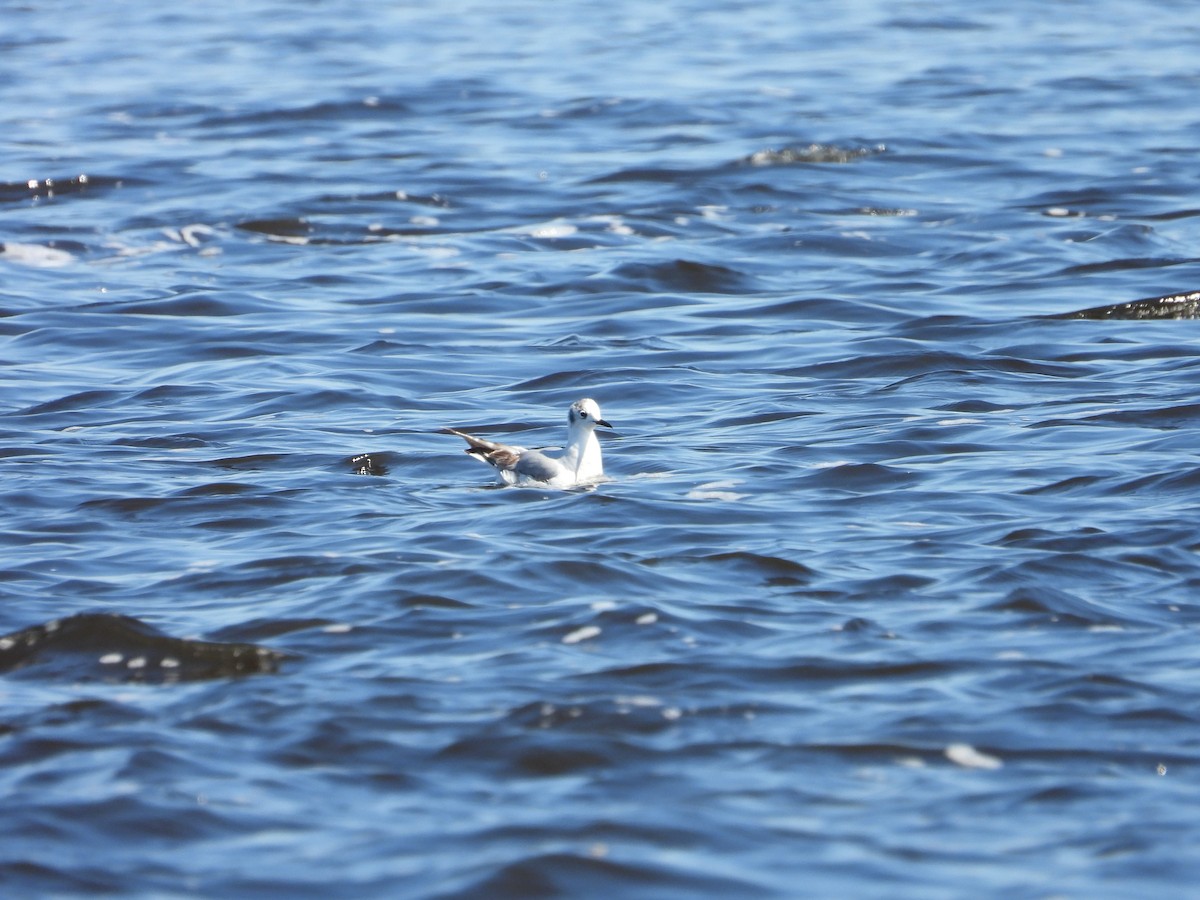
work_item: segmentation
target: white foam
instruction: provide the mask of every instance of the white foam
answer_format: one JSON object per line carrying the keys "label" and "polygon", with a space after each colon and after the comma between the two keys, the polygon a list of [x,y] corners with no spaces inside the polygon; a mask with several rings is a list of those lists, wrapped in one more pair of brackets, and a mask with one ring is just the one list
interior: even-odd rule
{"label": "white foam", "polygon": [[75,261],[75,257],[69,252],[41,245],[6,242],[0,248],[0,259],[34,268],[60,268],[69,265]]}
{"label": "white foam", "polygon": [[742,483],[738,480],[729,479],[718,481],[708,482],[697,486],[689,491],[685,498],[695,500],[715,500],[731,502],[743,499],[748,495],[727,490]]}
{"label": "white foam", "polygon": [[594,625],[588,625],[579,628],[562,637],[562,643],[567,644],[576,644],[597,637],[601,632],[601,628]]}
{"label": "white foam", "polygon": [[999,758],[986,754],[965,743],[952,743],[945,748],[944,753],[947,759],[956,764],[966,768],[993,770],[1001,768],[1004,764]]}

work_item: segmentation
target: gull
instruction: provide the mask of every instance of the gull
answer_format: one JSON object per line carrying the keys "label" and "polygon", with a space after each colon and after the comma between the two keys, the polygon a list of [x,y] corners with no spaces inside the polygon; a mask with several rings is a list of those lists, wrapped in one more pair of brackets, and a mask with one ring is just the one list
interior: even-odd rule
{"label": "gull", "polygon": [[594,432],[597,426],[612,428],[611,424],[602,418],[598,404],[589,397],[573,402],[568,411],[568,440],[565,448],[558,455],[485,440],[448,427],[442,431],[462,437],[468,444],[467,453],[493,466],[501,483],[512,485],[569,488],[597,482],[604,477],[600,444]]}

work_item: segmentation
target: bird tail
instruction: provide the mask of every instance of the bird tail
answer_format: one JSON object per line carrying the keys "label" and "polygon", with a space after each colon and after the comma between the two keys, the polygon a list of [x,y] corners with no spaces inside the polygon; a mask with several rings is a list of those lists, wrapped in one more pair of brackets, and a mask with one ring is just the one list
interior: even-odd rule
{"label": "bird tail", "polygon": [[443,427],[442,432],[462,437],[469,445],[465,452],[478,458],[497,468],[502,469],[510,468],[515,465],[519,454],[514,448],[498,443],[476,437],[449,427]]}
{"label": "bird tail", "polygon": [[483,439],[474,436],[449,427],[444,427],[441,432],[451,434],[461,437],[468,443],[469,447],[466,452],[470,453],[474,452],[479,453],[493,452],[501,449],[502,445]]}

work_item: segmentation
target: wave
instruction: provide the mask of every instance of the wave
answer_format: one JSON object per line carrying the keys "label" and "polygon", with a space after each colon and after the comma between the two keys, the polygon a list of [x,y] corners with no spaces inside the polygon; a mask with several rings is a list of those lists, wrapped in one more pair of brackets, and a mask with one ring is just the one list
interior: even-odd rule
{"label": "wave", "polygon": [[283,654],[254,644],[199,641],[169,636],[137,618],[113,613],[82,613],[30,627],[0,637],[0,674],[16,673],[59,681],[178,682],[276,672]]}

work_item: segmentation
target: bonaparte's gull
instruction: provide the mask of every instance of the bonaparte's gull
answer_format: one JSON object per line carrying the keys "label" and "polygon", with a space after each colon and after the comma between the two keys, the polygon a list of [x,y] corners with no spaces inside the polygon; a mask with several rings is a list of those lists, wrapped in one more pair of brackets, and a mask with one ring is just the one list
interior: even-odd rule
{"label": "bonaparte's gull", "polygon": [[568,441],[561,453],[554,455],[541,451],[489,441],[447,427],[443,431],[466,439],[469,446],[465,452],[495,467],[500,482],[511,485],[545,485],[558,488],[568,488],[597,482],[603,478],[601,446],[593,430],[598,426],[612,428],[611,424],[602,418],[600,408],[594,400],[586,398],[573,402],[568,411]]}

